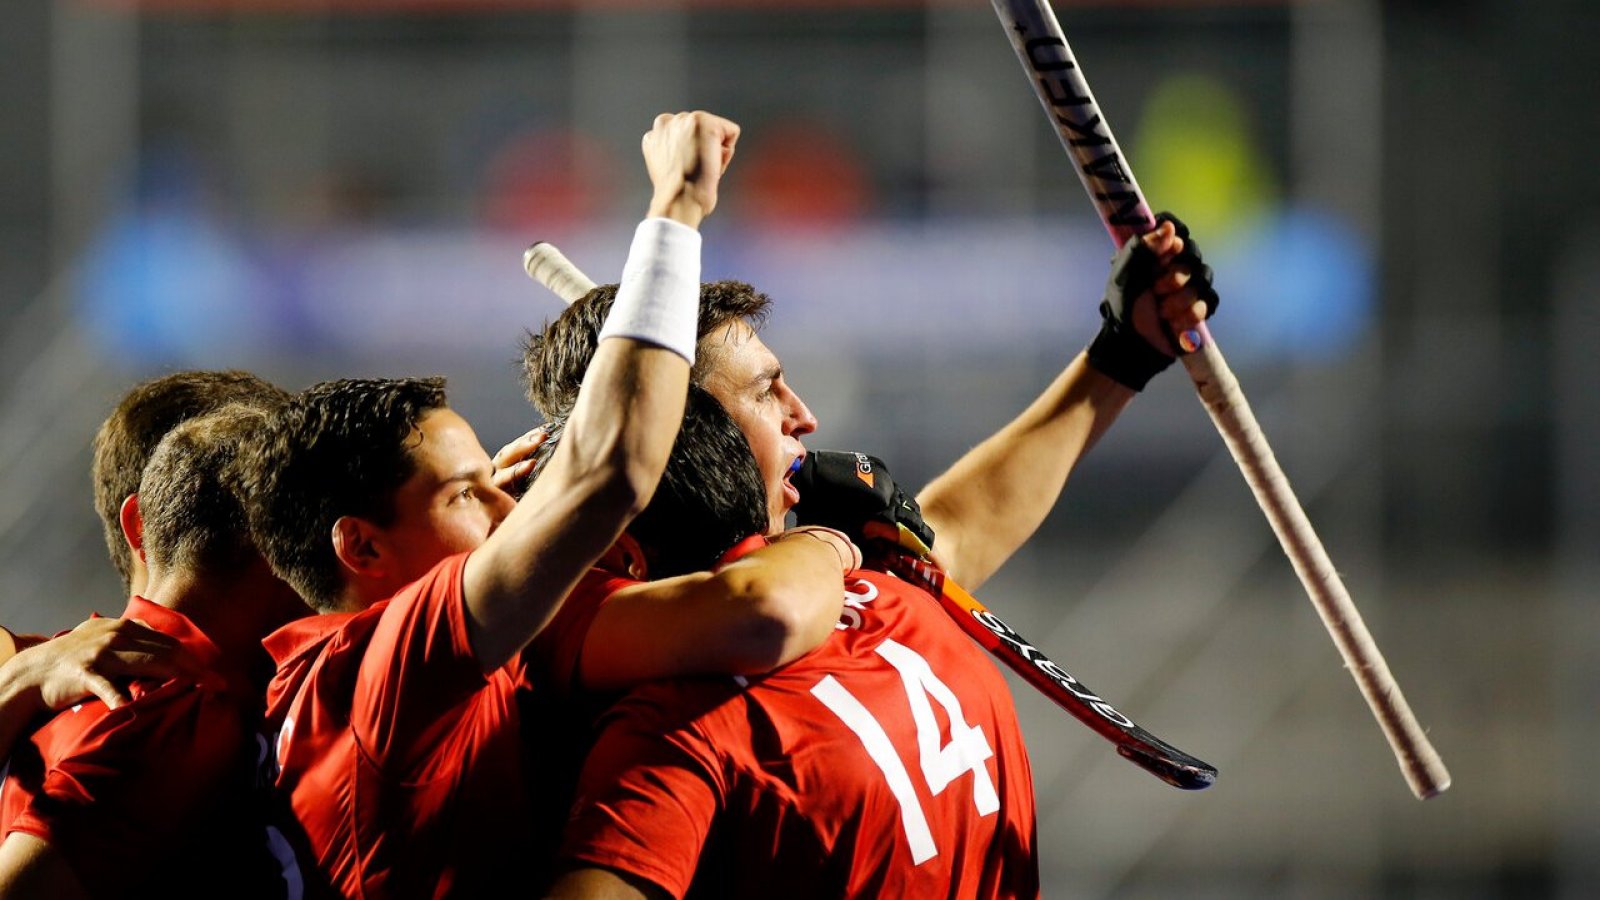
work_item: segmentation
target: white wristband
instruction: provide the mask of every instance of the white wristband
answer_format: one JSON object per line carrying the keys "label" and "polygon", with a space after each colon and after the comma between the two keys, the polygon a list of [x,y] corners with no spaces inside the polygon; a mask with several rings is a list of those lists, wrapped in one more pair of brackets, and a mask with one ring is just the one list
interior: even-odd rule
{"label": "white wristband", "polygon": [[695,358],[699,312],[701,236],[697,230],[666,218],[648,218],[638,225],[611,311],[601,329],[599,338],[623,337],[652,343],[677,353],[692,365]]}

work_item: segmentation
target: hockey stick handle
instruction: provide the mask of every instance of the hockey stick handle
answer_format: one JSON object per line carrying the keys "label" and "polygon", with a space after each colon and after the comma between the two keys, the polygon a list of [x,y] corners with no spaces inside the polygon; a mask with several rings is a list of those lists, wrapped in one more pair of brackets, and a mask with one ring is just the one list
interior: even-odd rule
{"label": "hockey stick handle", "polygon": [[[1415,796],[1426,799],[1449,787],[1450,775],[1416,719],[1289,484],[1223,356],[1203,323],[1185,344],[1183,360],[1202,401],[1246,479],[1384,733]],[[1155,219],[1093,96],[1047,0],[992,0],[1017,56],[1107,230],[1119,247],[1130,237],[1152,230]]]}
{"label": "hockey stick handle", "polygon": [[529,276],[554,293],[565,303],[570,305],[596,287],[596,283],[587,276],[557,248],[548,242],[541,241],[533,244],[524,252],[523,259],[524,269]]}

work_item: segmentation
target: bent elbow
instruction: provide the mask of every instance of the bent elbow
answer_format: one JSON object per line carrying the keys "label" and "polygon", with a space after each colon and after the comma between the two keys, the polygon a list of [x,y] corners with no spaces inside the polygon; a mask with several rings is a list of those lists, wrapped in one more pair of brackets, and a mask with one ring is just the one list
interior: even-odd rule
{"label": "bent elbow", "polygon": [[728,646],[735,648],[733,662],[737,674],[754,674],[766,672],[792,662],[819,646],[833,629],[843,594],[835,591],[825,593],[766,585],[752,584],[753,592],[735,600],[743,605],[740,625]]}

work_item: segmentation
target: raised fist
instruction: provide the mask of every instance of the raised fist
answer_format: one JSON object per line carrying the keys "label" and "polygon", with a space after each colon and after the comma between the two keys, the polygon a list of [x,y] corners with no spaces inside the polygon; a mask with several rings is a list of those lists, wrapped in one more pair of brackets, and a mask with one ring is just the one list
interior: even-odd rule
{"label": "raised fist", "polygon": [[740,128],[735,122],[701,111],[662,114],[656,117],[652,129],[642,137],[642,149],[654,191],[648,215],[672,218],[694,227],[715,208],[719,181],[732,159]]}

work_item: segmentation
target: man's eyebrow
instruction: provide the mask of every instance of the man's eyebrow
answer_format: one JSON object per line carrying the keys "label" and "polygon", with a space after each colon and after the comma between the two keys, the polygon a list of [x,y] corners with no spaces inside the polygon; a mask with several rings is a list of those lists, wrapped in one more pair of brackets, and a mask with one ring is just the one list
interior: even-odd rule
{"label": "man's eyebrow", "polygon": [[493,469],[492,463],[486,466],[477,464],[469,465],[456,471],[444,480],[448,484],[463,481],[475,481],[487,471],[492,477]]}
{"label": "man's eyebrow", "polygon": [[751,380],[751,384],[758,384],[775,381],[779,379],[783,376],[783,367],[779,364],[775,364],[757,373]]}

